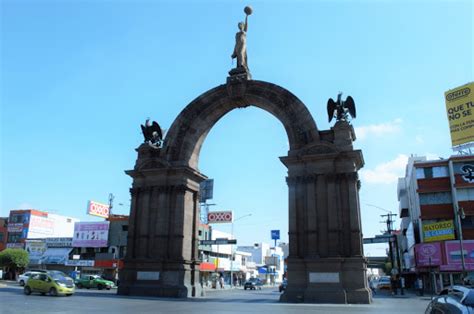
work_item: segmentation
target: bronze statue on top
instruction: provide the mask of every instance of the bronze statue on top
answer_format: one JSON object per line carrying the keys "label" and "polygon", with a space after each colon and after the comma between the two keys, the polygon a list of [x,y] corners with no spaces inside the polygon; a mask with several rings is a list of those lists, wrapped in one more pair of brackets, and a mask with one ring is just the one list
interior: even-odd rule
{"label": "bronze statue on top", "polygon": [[163,133],[161,128],[156,121],[153,121],[151,125],[150,122],[150,118],[147,118],[145,124],[146,125],[141,125],[142,132],[144,136],[144,142],[149,144],[154,147],[157,148],[161,147],[163,140]]}
{"label": "bronze statue on top", "polygon": [[342,101],[342,92],[338,93],[337,101],[335,101],[331,98],[329,99],[327,104],[328,118],[329,123],[335,117],[337,121],[348,121],[349,114],[352,118],[356,118],[356,112],[355,103],[352,97],[348,96],[345,101]]}

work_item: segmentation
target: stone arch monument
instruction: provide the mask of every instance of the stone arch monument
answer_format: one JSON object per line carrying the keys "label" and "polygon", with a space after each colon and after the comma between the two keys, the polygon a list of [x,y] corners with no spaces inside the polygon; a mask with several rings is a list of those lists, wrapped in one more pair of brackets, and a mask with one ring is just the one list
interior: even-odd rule
{"label": "stone arch monument", "polygon": [[168,132],[161,148],[155,148],[146,143],[137,148],[138,156],[134,169],[125,172],[133,178],[127,253],[120,276],[119,294],[130,295],[147,295],[171,297],[189,297],[202,295],[199,278],[198,234],[199,212],[199,183],[207,178],[198,169],[199,153],[206,136],[218,120],[233,109],[254,106],[264,109],[280,120],[286,131],[290,147],[287,156],[279,157],[288,169],[287,183],[289,188],[289,228],[288,287],[280,300],[290,302],[348,303],[371,303],[371,295],[367,287],[366,266],[363,250],[358,190],[359,184],[357,172],[364,164],[361,151],[353,149],[354,131],[351,125],[344,121],[339,121],[329,130],[320,131],[307,108],[296,96],[279,86],[266,82],[231,76],[226,83],[206,92],[191,102],[177,117]]}

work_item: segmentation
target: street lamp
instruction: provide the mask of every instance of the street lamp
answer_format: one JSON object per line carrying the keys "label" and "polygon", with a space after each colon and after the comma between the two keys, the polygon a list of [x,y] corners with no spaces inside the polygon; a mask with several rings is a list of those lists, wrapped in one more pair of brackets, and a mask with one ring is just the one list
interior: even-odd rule
{"label": "street lamp", "polygon": [[[233,263],[234,255],[233,244],[231,244],[231,255],[230,274],[230,285],[232,289],[233,287]],[[235,222],[242,219],[253,215],[250,213],[239,217],[232,221],[231,228],[231,237],[233,240],[234,236],[233,234],[234,224]]]}

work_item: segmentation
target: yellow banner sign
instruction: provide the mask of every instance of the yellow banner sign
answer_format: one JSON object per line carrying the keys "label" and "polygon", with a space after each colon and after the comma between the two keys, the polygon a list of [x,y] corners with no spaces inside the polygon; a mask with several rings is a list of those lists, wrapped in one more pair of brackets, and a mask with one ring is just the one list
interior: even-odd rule
{"label": "yellow banner sign", "polygon": [[423,228],[424,242],[429,242],[445,240],[455,239],[454,231],[454,227],[453,220],[444,221],[433,223],[427,224],[423,224]]}
{"label": "yellow banner sign", "polygon": [[469,83],[457,88],[445,92],[445,97],[447,113],[450,129],[452,144],[453,147],[471,142],[474,142],[474,81],[473,83]]}

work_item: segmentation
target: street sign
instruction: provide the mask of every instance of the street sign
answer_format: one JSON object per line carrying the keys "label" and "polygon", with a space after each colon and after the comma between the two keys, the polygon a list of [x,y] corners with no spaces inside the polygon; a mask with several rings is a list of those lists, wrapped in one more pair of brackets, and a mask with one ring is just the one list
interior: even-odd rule
{"label": "street sign", "polygon": [[205,204],[206,200],[214,198],[213,197],[213,186],[214,180],[212,179],[208,179],[200,183],[200,202]]}
{"label": "street sign", "polygon": [[390,241],[390,237],[386,237],[385,236],[381,237],[369,238],[364,238],[363,241],[364,244],[384,243],[388,243]]}
{"label": "street sign", "polygon": [[280,230],[271,230],[271,239],[274,240],[279,240],[280,238]]}
{"label": "street sign", "polygon": [[235,239],[219,238],[215,240],[200,240],[200,245],[222,245],[233,244],[237,244],[237,240]]}

